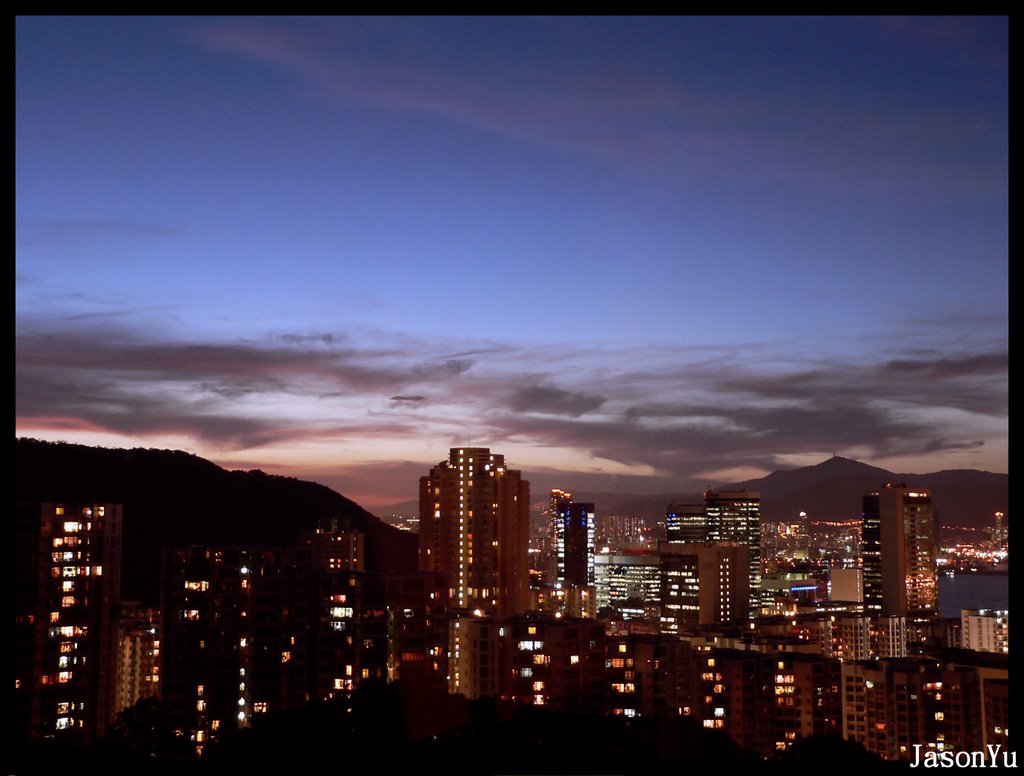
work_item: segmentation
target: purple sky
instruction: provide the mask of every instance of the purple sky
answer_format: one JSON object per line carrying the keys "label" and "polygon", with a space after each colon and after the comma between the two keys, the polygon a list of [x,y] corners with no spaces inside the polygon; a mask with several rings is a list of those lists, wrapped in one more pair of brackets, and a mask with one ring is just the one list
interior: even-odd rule
{"label": "purple sky", "polygon": [[539,487],[678,492],[820,461],[834,452],[905,473],[964,467],[1007,472],[1008,23],[1005,18],[346,19],[20,18],[16,22],[16,434],[90,444],[184,448],[231,468],[252,468],[322,481],[369,507],[413,497],[419,477],[453,445],[491,446]]}

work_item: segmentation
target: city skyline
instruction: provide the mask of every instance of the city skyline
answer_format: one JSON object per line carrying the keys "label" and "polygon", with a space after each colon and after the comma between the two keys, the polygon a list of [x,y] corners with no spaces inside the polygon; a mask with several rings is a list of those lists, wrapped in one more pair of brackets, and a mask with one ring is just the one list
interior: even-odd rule
{"label": "city skyline", "polygon": [[582,490],[695,491],[841,455],[909,474],[962,467],[1007,472],[1008,24],[1007,18],[825,18],[515,19],[63,18],[19,17],[16,23],[16,435],[108,446],[183,448],[229,468],[255,469],[320,481],[369,507],[415,498],[417,479],[452,445],[498,448],[523,476]]}

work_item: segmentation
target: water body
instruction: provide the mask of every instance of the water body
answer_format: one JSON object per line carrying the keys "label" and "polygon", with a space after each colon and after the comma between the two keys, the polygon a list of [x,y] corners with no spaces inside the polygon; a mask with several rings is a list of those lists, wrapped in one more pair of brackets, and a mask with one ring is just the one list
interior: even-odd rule
{"label": "water body", "polygon": [[961,609],[1009,609],[1009,574],[982,574],[966,572],[950,577],[943,574],[939,574],[939,604],[941,617],[958,617]]}

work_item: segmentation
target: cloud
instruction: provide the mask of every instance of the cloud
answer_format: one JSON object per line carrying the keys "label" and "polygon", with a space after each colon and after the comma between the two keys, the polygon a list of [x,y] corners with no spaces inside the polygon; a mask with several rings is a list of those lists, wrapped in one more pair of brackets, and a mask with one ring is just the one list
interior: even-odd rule
{"label": "cloud", "polygon": [[605,397],[560,389],[554,386],[538,384],[517,389],[510,398],[509,403],[510,408],[517,412],[572,416],[577,417],[600,408],[606,401]]}
{"label": "cloud", "polygon": [[[665,489],[689,488],[696,473],[748,467],[769,471],[788,456],[851,450],[868,459],[915,455],[952,460],[959,469],[981,456],[997,457],[1006,444],[1007,352],[1000,348],[982,352],[916,348],[886,352],[883,360],[824,359],[789,364],[768,346],[723,348],[713,356],[703,349],[652,347],[621,352],[612,348],[531,348],[513,343],[430,342],[408,335],[285,334],[237,341],[179,341],[116,318],[102,326],[87,319],[21,322],[16,336],[16,421],[19,432],[104,431],[144,440],[154,434],[181,435],[226,451],[312,446],[356,450],[427,450],[462,443],[468,434],[497,449],[513,449],[540,468],[573,465],[579,473],[593,470],[595,461],[611,462],[630,472],[654,471]],[[557,362],[557,385],[549,375]]]}
{"label": "cloud", "polygon": [[[481,38],[496,32],[484,22],[437,23],[431,20],[409,20],[398,26],[367,20],[334,19],[311,31],[277,19],[204,22],[195,32],[192,42],[212,51],[268,65],[293,75],[304,97],[345,107],[355,104],[395,112],[431,116],[493,134],[596,159],[695,176],[781,182],[835,195],[838,184],[857,194],[889,199],[909,192],[933,196],[942,191],[992,192],[997,169],[962,152],[964,119],[954,105],[920,99],[911,74],[882,80],[875,86],[903,108],[898,117],[881,98],[866,102],[857,92],[859,82],[876,83],[860,73],[847,75],[851,95],[822,92],[813,66],[835,55],[823,42],[811,43],[782,78],[767,75],[755,90],[742,78],[725,79],[733,89],[712,89],[692,70],[753,67],[761,52],[755,48],[730,64],[696,45],[692,63],[683,59],[666,68],[666,59],[633,50],[592,56],[609,42],[607,22],[522,21],[522,38],[542,41],[549,54],[504,62],[478,50],[470,62],[462,36]],[[896,45],[878,46],[889,34],[876,24],[839,20],[807,22],[808,40],[842,39],[850,45],[876,47],[885,67]],[[742,23],[710,29],[695,21],[672,22],[677,40],[695,40],[709,32],[724,42],[731,35],[746,35]],[[973,111],[971,139],[981,128],[997,146],[1005,133],[1005,116]],[[970,35],[975,24],[966,19],[911,23],[918,33],[931,29]],[[987,46],[1005,51],[1005,26],[997,22],[983,31]],[[1006,66],[995,60],[978,78],[998,80]]]}
{"label": "cloud", "polygon": [[390,397],[391,404],[392,408],[400,406],[418,407],[423,405],[427,400],[425,396],[419,395],[398,395]]}

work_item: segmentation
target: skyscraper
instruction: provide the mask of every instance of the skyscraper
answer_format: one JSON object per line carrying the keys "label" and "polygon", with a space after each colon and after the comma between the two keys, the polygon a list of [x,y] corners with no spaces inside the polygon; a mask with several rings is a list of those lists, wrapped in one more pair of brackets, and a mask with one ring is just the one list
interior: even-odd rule
{"label": "skyscraper", "polygon": [[595,511],[594,503],[582,503],[572,501],[571,494],[555,488],[551,493],[552,511],[557,562],[556,583],[564,587],[585,587],[594,585]]}
{"label": "skyscraper", "polygon": [[747,619],[749,615],[748,546],[744,543],[691,543],[665,542],[660,545],[661,593],[661,619],[660,628],[663,633],[677,633],[706,624],[723,624]]}
{"label": "skyscraper", "polygon": [[449,458],[439,463],[420,479],[420,568],[445,574],[451,606],[501,615],[520,613],[527,609],[529,600],[529,483],[522,479],[520,472],[506,469],[503,455],[494,454],[487,448],[451,448]]}
{"label": "skyscraper", "polygon": [[705,505],[707,520],[708,540],[712,542],[740,542],[748,547],[750,616],[755,617],[759,614],[762,603],[761,596],[761,564],[760,493],[751,491],[731,490],[705,492]]}
{"label": "skyscraper", "polygon": [[16,612],[15,657],[16,689],[15,722],[17,736],[22,739],[54,738],[75,743],[91,743],[115,717],[117,665],[116,618],[119,606],[122,505],[42,503],[16,506]]}
{"label": "skyscraper", "polygon": [[904,484],[888,485],[863,497],[862,557],[865,607],[867,611],[895,615],[929,616],[938,613],[936,566],[937,544],[930,491],[922,489],[910,489]]}
{"label": "skyscraper", "polygon": [[672,503],[666,509],[666,525],[667,541],[671,543],[702,543],[708,540],[708,528],[706,507],[704,503]]}

